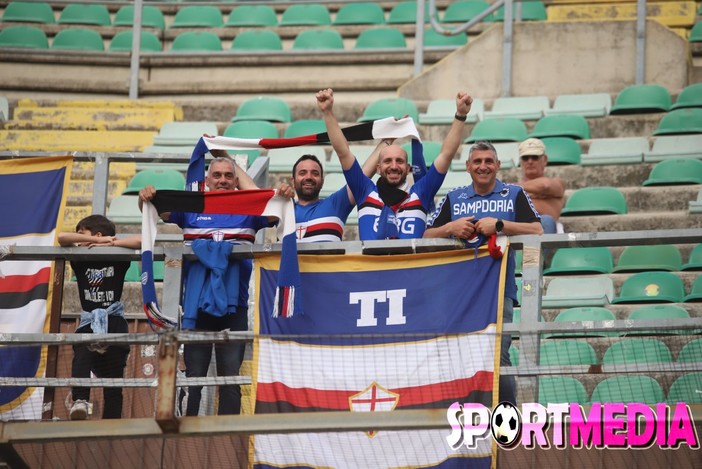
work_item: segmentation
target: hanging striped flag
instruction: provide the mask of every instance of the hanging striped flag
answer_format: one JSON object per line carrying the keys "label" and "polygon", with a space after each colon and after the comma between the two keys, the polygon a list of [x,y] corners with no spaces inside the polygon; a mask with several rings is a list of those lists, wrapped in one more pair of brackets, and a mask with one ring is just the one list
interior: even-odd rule
{"label": "hanging striped flag", "polygon": [[[278,267],[264,256],[256,261],[257,306],[254,354],[255,413],[335,411],[375,412],[408,409],[448,409],[452,403],[479,403],[490,408],[496,403],[499,367],[501,320],[506,258],[494,259],[483,246],[476,255],[473,250],[409,255],[381,256],[302,256],[300,266],[305,315],[288,321],[275,320],[266,314],[273,300]],[[312,467],[396,467],[491,468],[494,447],[489,439],[479,442],[478,447],[453,449],[445,440],[451,429],[447,420],[445,430],[339,432],[257,435],[253,438],[254,468]]]}
{"label": "hanging striped flag", "polygon": [[[0,246],[10,250],[12,246],[52,246],[56,245],[57,229],[63,217],[72,162],[72,157],[49,157],[0,161],[0,216]],[[44,333],[49,332],[53,270],[53,261],[12,261],[0,262],[0,333]],[[43,388],[18,387],[0,387],[0,420],[39,420],[42,413]],[[40,346],[0,347],[0,377],[43,377],[46,363],[46,349]]]}
{"label": "hanging striped flag", "polygon": [[145,312],[150,321],[159,328],[175,327],[175,322],[161,314],[157,304],[152,269],[152,254],[156,231],[157,213],[182,211],[187,212],[209,214],[233,214],[274,217],[278,219],[278,238],[282,240],[282,247],[280,261],[280,277],[276,294],[275,307],[271,308],[271,315],[287,317],[302,313],[301,304],[294,298],[300,287],[295,232],[294,204],[292,200],[276,195],[276,191],[270,189],[240,191],[219,191],[207,192],[159,190],[151,202],[144,203],[142,223],[142,288]]}

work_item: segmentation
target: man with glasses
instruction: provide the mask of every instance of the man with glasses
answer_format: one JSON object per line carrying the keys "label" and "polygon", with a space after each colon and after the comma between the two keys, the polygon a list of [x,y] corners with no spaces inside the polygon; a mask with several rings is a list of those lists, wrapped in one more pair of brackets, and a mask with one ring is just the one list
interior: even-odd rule
{"label": "man with glasses", "polygon": [[519,145],[519,154],[521,162],[522,177],[519,183],[528,194],[541,217],[541,222],[545,233],[558,233],[557,225],[560,213],[565,201],[565,185],[562,179],[546,177],[544,173],[548,160],[545,150],[545,146],[541,140],[534,138],[528,138]]}

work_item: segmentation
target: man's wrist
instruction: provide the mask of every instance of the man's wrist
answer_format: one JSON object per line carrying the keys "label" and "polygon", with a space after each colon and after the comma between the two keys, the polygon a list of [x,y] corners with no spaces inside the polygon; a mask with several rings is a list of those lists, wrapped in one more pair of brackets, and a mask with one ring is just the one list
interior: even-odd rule
{"label": "man's wrist", "polygon": [[467,115],[462,115],[457,112],[456,112],[454,116],[455,119],[462,122],[465,122],[467,118]]}

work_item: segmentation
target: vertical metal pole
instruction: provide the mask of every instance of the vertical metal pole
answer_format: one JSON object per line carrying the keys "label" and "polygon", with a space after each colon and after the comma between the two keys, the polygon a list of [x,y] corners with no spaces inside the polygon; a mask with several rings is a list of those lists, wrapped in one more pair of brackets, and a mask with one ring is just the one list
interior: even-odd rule
{"label": "vertical metal pole", "polygon": [[637,0],[637,12],[636,35],[636,84],[644,84],[645,80],[645,45],[646,23],[646,0]]}
{"label": "vertical metal pole", "polygon": [[143,0],[134,0],[133,35],[130,68],[129,99],[134,100],[138,98],[139,88],[140,47],[140,43],[142,19],[142,12]]}
{"label": "vertical metal pole", "polygon": [[[536,242],[523,245],[523,260],[522,277],[516,281],[522,281],[521,314],[521,321],[519,325],[520,333],[520,354],[519,365],[537,365],[539,361],[539,336],[535,328],[538,323],[541,310],[542,287],[541,282],[543,277],[542,273],[543,253],[540,238],[536,237]],[[522,402],[535,402],[538,396],[537,377],[530,376],[521,378],[520,398]]]}
{"label": "vertical metal pole", "polygon": [[[60,328],[64,282],[65,264],[65,259],[61,258],[56,258],[54,262],[54,267],[52,283],[51,305],[49,329],[49,333],[54,334],[60,333]],[[58,352],[58,345],[47,346],[47,355],[45,373],[45,377],[56,377],[57,372]],[[42,420],[50,420],[53,418],[55,390],[54,387],[44,389]]]}
{"label": "vertical metal pole", "polygon": [[504,5],[503,43],[502,72],[502,96],[509,97],[512,93],[511,87],[512,81],[511,79],[512,69],[513,27],[513,0],[505,0]]}
{"label": "vertical metal pole", "polygon": [[97,153],[95,159],[93,189],[92,214],[106,215],[107,193],[109,174],[109,161],[107,156],[103,153]]}
{"label": "vertical metal pole", "polygon": [[414,75],[415,77],[421,74],[423,66],[424,34],[425,10],[425,0],[417,0],[417,6],[415,40],[414,69]]}

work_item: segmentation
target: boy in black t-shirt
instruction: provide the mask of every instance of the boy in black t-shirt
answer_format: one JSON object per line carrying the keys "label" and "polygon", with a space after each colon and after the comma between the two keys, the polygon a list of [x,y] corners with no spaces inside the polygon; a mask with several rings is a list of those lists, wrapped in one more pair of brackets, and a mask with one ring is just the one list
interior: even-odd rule
{"label": "boy in black t-shirt", "polygon": [[[79,296],[82,308],[80,324],[75,333],[128,333],[128,325],[124,317],[124,306],[120,301],[126,273],[130,265],[130,261],[105,261],[71,261],[71,266],[76,276]],[[89,378],[91,371],[97,376],[103,378],[122,378],[129,351],[129,345],[105,346],[77,344],[73,346],[72,377]],[[60,246],[116,246],[137,249],[141,248],[141,237],[137,235],[119,239],[115,237],[115,224],[102,215],[91,215],[78,222],[75,232],[62,232],[57,236]],[[104,400],[103,419],[120,418],[122,411],[122,388],[104,387]],[[74,403],[70,411],[70,420],[85,420],[88,415],[89,387],[73,387],[72,392]]]}

